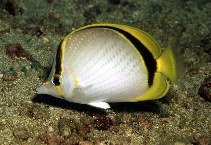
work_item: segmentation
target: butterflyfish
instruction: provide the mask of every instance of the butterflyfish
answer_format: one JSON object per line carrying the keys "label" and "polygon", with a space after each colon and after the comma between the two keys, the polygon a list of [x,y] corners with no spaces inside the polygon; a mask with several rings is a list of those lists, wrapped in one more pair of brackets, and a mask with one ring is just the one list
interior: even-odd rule
{"label": "butterflyfish", "polygon": [[134,102],[148,100],[158,99],[166,95],[170,87],[169,80],[176,82],[178,74],[177,63],[172,49],[170,44],[163,52],[157,41],[147,33],[134,27],[124,25],[112,24],[92,24],[75,30],[62,39],[57,50],[51,72],[47,80],[39,87],[37,89],[37,94],[45,94],[64,99],[70,102],[85,104],[105,109],[110,108],[109,102]]}

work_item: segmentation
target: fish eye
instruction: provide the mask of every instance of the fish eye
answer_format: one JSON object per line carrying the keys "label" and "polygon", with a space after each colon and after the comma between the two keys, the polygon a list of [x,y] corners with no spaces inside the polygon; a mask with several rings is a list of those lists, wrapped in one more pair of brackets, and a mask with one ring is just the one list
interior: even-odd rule
{"label": "fish eye", "polygon": [[59,86],[61,84],[62,80],[62,78],[58,76],[54,76],[52,83],[56,86]]}

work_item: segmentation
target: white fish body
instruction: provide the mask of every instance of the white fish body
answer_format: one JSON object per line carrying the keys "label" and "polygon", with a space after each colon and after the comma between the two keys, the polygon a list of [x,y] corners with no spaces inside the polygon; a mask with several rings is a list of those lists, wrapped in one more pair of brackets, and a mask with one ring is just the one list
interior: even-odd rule
{"label": "white fish body", "polygon": [[[77,103],[86,104],[105,109],[111,107],[105,102],[127,102],[144,95],[150,88],[149,82],[149,73],[145,61],[134,45],[121,33],[114,29],[110,29],[105,27],[96,27],[90,28],[88,27],[74,32],[66,36],[63,40],[58,49],[54,64],[48,80],[36,90],[38,94],[49,94],[59,98],[63,98],[68,101]],[[162,90],[168,89],[168,86],[166,82],[167,87]]]}

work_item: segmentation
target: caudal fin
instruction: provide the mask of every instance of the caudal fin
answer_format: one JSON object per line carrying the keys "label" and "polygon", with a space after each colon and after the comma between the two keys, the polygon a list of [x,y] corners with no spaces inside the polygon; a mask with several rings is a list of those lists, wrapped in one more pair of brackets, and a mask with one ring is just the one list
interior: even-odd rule
{"label": "caudal fin", "polygon": [[178,69],[176,59],[173,52],[172,47],[170,42],[168,46],[157,60],[157,66],[158,64],[157,68],[158,67],[157,71],[162,73],[168,77],[169,79],[175,83],[177,81],[178,75]]}

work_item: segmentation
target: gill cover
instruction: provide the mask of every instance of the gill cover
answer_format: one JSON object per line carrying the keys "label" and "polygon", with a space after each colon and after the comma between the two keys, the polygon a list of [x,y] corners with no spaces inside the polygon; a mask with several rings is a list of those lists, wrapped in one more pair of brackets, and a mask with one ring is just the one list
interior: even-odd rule
{"label": "gill cover", "polygon": [[71,98],[74,92],[78,86],[78,81],[75,75],[72,71],[68,70],[66,70],[66,69],[62,71],[62,81],[60,85],[61,86],[56,87],[58,88],[57,91],[60,92],[60,87],[61,89],[61,93],[59,93],[61,97],[63,97],[68,100],[68,98]]}

